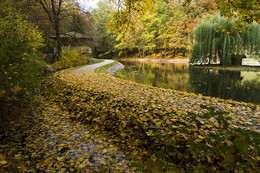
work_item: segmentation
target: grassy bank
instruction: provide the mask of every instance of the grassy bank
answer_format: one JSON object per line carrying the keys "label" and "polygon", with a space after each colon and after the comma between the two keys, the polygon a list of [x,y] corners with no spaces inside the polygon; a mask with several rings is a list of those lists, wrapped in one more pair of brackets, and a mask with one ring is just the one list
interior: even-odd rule
{"label": "grassy bank", "polygon": [[210,69],[221,70],[236,71],[250,71],[259,72],[260,70],[260,66],[248,66],[244,65],[240,66],[228,66],[212,65],[192,65],[192,67],[199,68],[205,68]]}
{"label": "grassy bank", "polygon": [[119,63],[119,62],[115,60],[113,63],[107,64],[96,69],[95,70],[96,73],[108,73],[105,71],[108,71],[106,70],[113,66]]}
{"label": "grassy bank", "polygon": [[65,111],[70,113],[70,118],[84,123],[90,131],[101,139],[118,146],[123,150],[128,159],[134,162],[132,166],[142,171],[147,170],[152,170],[184,172],[216,172],[223,170],[234,172],[253,171],[259,170],[259,166],[257,163],[259,159],[259,133],[254,131],[259,131],[259,105],[252,104],[220,99],[171,90],[151,87],[119,79],[108,75],[91,73],[83,74],[70,74],[58,73],[51,77],[46,83],[46,88],[51,88],[53,89],[45,93],[51,103],[59,105]]}

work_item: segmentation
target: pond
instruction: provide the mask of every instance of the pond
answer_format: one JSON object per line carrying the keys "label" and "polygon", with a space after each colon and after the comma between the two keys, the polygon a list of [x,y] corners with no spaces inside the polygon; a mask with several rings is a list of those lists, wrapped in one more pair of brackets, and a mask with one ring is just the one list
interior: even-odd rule
{"label": "pond", "polygon": [[208,69],[189,66],[189,63],[158,63],[139,61],[120,61],[125,67],[125,69],[117,74],[117,77],[124,79],[151,86],[154,86],[163,88],[189,92],[226,99],[231,99],[239,101],[249,102],[257,104],[260,104],[260,72],[235,71],[219,70]]}

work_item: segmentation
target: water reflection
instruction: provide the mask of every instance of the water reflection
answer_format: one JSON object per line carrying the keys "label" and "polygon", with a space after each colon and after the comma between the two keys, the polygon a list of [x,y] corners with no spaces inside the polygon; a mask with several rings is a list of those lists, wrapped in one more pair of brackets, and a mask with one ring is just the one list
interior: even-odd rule
{"label": "water reflection", "polygon": [[127,61],[120,62],[126,66],[125,70],[119,73],[118,76],[124,79],[138,82],[146,85],[178,90],[181,91],[200,93],[204,95],[212,96],[227,99],[232,99],[240,101],[249,102],[260,104],[260,72],[251,72],[229,71],[206,69],[191,67],[187,64],[177,63],[153,63],[149,62]]}
{"label": "water reflection", "polygon": [[185,91],[192,91],[190,86],[188,85],[187,84],[189,80],[189,67],[187,64],[183,64],[161,63],[156,63],[138,62],[134,62],[124,61],[122,62],[125,66],[126,67],[124,71],[118,74],[120,78],[138,82],[138,83],[142,83],[150,86],[154,86],[158,87],[176,89],[176,90]]}

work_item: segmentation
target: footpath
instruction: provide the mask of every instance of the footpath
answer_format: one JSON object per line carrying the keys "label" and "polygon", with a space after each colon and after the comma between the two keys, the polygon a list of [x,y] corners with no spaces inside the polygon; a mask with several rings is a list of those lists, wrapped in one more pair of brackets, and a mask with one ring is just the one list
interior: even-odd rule
{"label": "footpath", "polygon": [[[61,110],[52,103],[43,103],[43,105],[37,108],[38,109],[30,114],[21,112],[17,113],[17,117],[6,116],[0,119],[0,172],[56,172],[104,172],[113,170],[115,168],[119,168],[127,172],[132,172],[129,168],[123,152],[116,146],[110,143],[100,140],[99,137],[90,133],[85,125],[70,119],[69,112],[65,112]],[[82,67],[72,71],[72,73],[93,72],[97,68],[114,62],[114,60],[106,60],[103,62]],[[109,72],[115,72],[116,70],[123,69],[121,65],[116,64],[108,69]]]}
{"label": "footpath", "polygon": [[[88,65],[74,70],[71,72],[75,74],[77,73],[88,72],[94,72],[95,70],[96,69],[105,65],[110,64],[116,61],[114,60],[106,60],[105,58],[104,62],[98,63],[92,65]],[[113,75],[118,71],[122,70],[124,67],[124,65],[118,62],[118,63],[108,68],[107,71],[108,74]]]}

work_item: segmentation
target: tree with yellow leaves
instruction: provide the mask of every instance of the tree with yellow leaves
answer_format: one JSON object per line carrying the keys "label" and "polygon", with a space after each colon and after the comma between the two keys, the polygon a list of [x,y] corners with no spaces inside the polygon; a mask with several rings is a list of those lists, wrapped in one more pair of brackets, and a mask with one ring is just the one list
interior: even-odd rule
{"label": "tree with yellow leaves", "polygon": [[18,97],[22,99],[24,96],[28,96],[33,93],[34,88],[37,84],[37,78],[40,74],[39,68],[38,68],[40,64],[44,66],[45,62],[44,64],[37,55],[37,50],[43,46],[43,40],[41,32],[38,31],[37,27],[34,27],[33,24],[24,19],[22,15],[15,9],[7,3],[1,1],[0,22],[0,62],[1,66],[0,71],[0,101],[13,100],[18,100]]}

